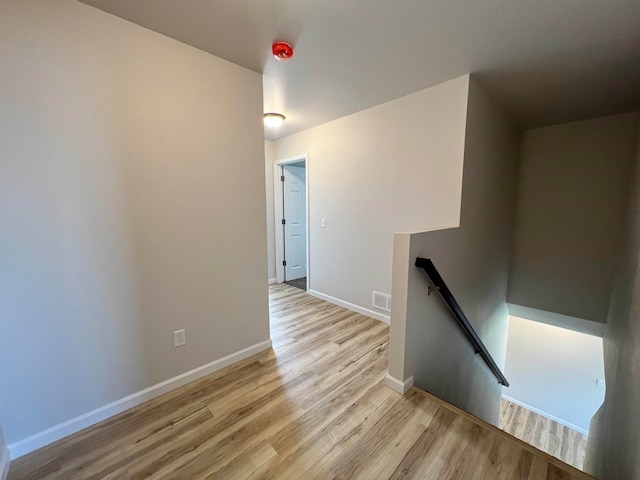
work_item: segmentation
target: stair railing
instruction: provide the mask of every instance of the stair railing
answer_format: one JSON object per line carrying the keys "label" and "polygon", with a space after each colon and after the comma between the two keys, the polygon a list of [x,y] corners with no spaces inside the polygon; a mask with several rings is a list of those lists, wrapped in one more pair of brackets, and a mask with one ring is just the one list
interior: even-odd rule
{"label": "stair railing", "polygon": [[415,261],[415,267],[423,269],[433,285],[428,290],[428,294],[436,290],[445,302],[459,325],[471,343],[476,353],[480,355],[486,364],[496,377],[499,383],[508,388],[509,383],[495,362],[482,341],[462,310],[460,306],[442,278],[431,260],[419,257]]}

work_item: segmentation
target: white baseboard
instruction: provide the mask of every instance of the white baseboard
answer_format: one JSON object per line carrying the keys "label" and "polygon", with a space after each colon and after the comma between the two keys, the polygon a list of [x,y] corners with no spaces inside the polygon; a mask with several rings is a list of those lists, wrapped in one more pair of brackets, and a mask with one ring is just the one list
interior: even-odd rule
{"label": "white baseboard", "polygon": [[502,398],[512,403],[520,406],[535,413],[545,417],[555,422],[564,426],[572,429],[588,437],[588,431],[575,425],[565,421],[548,413],[531,406],[525,403],[502,394]]}
{"label": "white baseboard", "polygon": [[402,381],[392,376],[387,373],[385,377],[385,385],[398,393],[403,394],[407,392],[414,384],[414,377],[412,376],[408,377],[406,380]]}
{"label": "white baseboard", "polygon": [[275,284],[277,283],[277,279],[276,278],[272,278],[268,280],[268,284],[271,285],[271,284]]}
{"label": "white baseboard", "polygon": [[161,395],[258,353],[271,348],[272,343],[269,339],[189,371],[140,391],[57,425],[12,444],[8,446],[11,458],[15,459],[65,437]]}
{"label": "white baseboard", "polygon": [[5,480],[7,476],[9,470],[10,462],[10,456],[8,448],[4,447],[0,447],[0,480]]}
{"label": "white baseboard", "polygon": [[307,293],[315,297],[350,310],[370,317],[388,324],[390,323],[390,317],[387,315],[362,307],[319,292],[314,290],[308,290]]}

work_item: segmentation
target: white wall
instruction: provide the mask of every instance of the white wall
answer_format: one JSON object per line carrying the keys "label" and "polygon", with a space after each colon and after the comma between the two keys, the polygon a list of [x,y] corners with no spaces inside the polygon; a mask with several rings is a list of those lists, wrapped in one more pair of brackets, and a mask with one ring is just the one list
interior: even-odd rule
{"label": "white wall", "polygon": [[5,480],[8,473],[9,468],[10,464],[10,458],[9,451],[5,443],[2,430],[2,426],[0,423],[0,480]]}
{"label": "white wall", "polygon": [[506,397],[559,422],[586,434],[592,417],[600,406],[604,398],[605,389],[596,384],[596,379],[604,380],[603,346],[601,338],[533,321],[511,316],[509,323],[506,364],[506,374],[512,386],[503,393]]}
{"label": "white wall", "polygon": [[[394,232],[430,229],[457,226],[459,219],[468,80],[465,76],[351,115],[280,140],[275,143],[275,157],[281,159],[308,152],[310,227],[310,265],[312,290],[372,310],[372,290],[391,293],[392,236]],[[320,220],[326,217],[326,228],[320,228]]]}
{"label": "white wall", "polygon": [[[261,79],[260,75],[73,0],[8,0],[1,2],[0,137],[0,250],[2,266],[0,340],[0,411],[7,443],[11,444],[137,391],[269,339],[268,325],[264,157]],[[187,345],[174,350],[171,331],[186,327]]]}
{"label": "white wall", "polygon": [[268,277],[270,282],[275,282],[276,276],[275,232],[274,201],[274,141],[264,140],[265,156],[265,171],[266,193],[266,199],[267,243]]}
{"label": "white wall", "polygon": [[389,363],[389,375],[401,381],[414,377],[415,384],[487,421],[497,424],[499,418],[500,390],[497,380],[475,352],[438,294],[426,295],[428,284],[424,274],[414,266],[416,256],[422,256],[432,260],[473,326],[500,368],[505,365],[508,313],[506,303],[507,278],[514,207],[516,167],[520,134],[510,120],[472,79],[469,85],[466,133],[464,137],[464,169],[462,191],[460,228],[411,234],[395,234],[394,240],[393,284]]}
{"label": "white wall", "polygon": [[607,389],[604,403],[592,420],[584,469],[601,480],[640,479],[640,373],[640,112],[636,115],[635,162],[635,171],[629,178],[632,193],[629,206],[624,247],[620,253],[616,280],[611,298],[609,313],[604,338],[604,354]]}
{"label": "white wall", "polygon": [[634,114],[617,115],[524,131],[519,170],[516,224],[514,232],[514,251],[511,261],[508,298],[510,303],[588,320],[602,322],[606,320],[617,255],[621,244],[630,169],[633,154]]}

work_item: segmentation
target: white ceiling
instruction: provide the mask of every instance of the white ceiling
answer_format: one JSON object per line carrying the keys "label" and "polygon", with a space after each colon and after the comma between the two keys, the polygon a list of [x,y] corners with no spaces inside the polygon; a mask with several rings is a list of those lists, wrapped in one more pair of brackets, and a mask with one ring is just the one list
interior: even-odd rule
{"label": "white ceiling", "polygon": [[[640,1],[632,0],[83,0],[84,2],[258,72],[264,73],[264,110],[286,114],[287,120],[279,130],[265,132],[266,138],[277,139],[468,73],[474,73],[479,82],[514,115],[515,119],[526,128],[640,109]],[[294,58],[285,62],[274,60],[269,51],[273,40],[288,40],[294,47]]]}

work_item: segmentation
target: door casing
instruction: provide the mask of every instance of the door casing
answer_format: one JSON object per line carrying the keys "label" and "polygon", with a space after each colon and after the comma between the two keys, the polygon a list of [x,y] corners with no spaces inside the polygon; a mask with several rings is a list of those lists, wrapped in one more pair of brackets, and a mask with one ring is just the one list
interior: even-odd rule
{"label": "door casing", "polygon": [[277,283],[284,283],[284,277],[283,257],[284,239],[282,221],[284,213],[283,210],[283,186],[280,178],[282,173],[281,166],[304,161],[306,173],[306,196],[305,200],[306,216],[307,220],[306,225],[306,247],[307,279],[307,290],[310,290],[311,280],[311,266],[310,261],[311,257],[310,244],[310,230],[311,220],[309,215],[310,209],[309,191],[310,175],[310,168],[308,154],[304,153],[296,156],[280,159],[274,161],[274,199],[275,241],[276,279]]}
{"label": "door casing", "polygon": [[285,223],[283,224],[284,236],[284,255],[286,262],[285,269],[285,281],[306,277],[307,273],[306,254],[307,243],[306,238],[307,231],[306,208],[306,165],[299,163],[281,165],[280,167],[284,178],[283,184],[284,190],[283,203]]}

